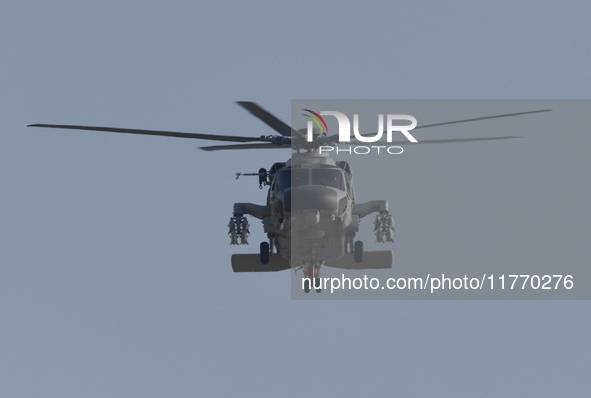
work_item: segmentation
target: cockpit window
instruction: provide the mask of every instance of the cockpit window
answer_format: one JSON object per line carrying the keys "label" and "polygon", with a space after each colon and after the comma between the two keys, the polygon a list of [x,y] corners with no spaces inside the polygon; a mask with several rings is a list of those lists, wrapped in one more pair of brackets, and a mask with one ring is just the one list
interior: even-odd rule
{"label": "cockpit window", "polygon": [[285,191],[293,186],[297,186],[308,185],[308,169],[289,169],[287,170],[283,170],[279,172],[278,191]]}
{"label": "cockpit window", "polygon": [[[317,168],[309,169],[307,168],[301,169],[293,168],[295,169],[281,170],[278,175],[277,191],[284,191],[292,187],[308,185],[317,185],[331,187],[345,191],[344,175],[340,169],[332,168]],[[311,181],[309,178],[309,174],[311,171]]]}
{"label": "cockpit window", "polygon": [[318,169],[312,169],[312,185],[319,185],[332,187],[341,190],[345,190],[343,174],[340,169],[330,168],[322,168]]}

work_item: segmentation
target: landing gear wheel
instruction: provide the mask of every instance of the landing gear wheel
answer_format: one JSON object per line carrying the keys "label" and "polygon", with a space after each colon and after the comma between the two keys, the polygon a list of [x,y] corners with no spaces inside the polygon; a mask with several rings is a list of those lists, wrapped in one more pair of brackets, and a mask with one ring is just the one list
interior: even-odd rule
{"label": "landing gear wheel", "polygon": [[321,293],[322,292],[321,285],[321,281],[320,277],[316,277],[314,280],[314,286],[317,293]]}
{"label": "landing gear wheel", "polygon": [[309,293],[310,291],[310,280],[311,279],[307,278],[303,280],[304,284],[304,291],[305,293]]}
{"label": "landing gear wheel", "polygon": [[363,242],[361,241],[356,241],[354,245],[354,259],[355,263],[362,263],[363,259]]}
{"label": "landing gear wheel", "polygon": [[260,247],[260,260],[261,264],[265,264],[265,265],[269,263],[270,249],[269,243],[267,242],[261,242]]}

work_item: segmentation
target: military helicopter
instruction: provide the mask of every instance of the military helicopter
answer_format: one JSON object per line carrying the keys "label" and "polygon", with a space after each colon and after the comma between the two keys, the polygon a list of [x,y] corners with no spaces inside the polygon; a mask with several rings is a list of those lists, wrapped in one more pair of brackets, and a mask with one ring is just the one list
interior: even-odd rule
{"label": "military helicopter", "polygon": [[[288,269],[303,270],[304,280],[304,290],[307,294],[313,285],[317,292],[321,291],[319,287],[320,272],[324,266],[346,269],[384,269],[392,267],[392,251],[364,251],[363,242],[355,239],[362,218],[375,213],[374,230],[376,241],[384,243],[393,242],[394,224],[387,200],[375,200],[359,204],[355,197],[352,168],[348,162],[335,160],[318,148],[329,145],[334,146],[339,144],[338,135],[328,135],[318,129],[313,129],[313,140],[306,139],[306,129],[296,130],[254,102],[238,101],[239,105],[258,118],[279,134],[254,137],[220,135],[153,130],[74,125],[32,124],[27,127],[37,127],[84,130],[198,139],[233,142],[229,144],[200,147],[206,151],[283,148],[292,150],[292,157],[285,162],[275,162],[269,169],[261,168],[255,173],[236,173],[237,180],[240,176],[257,176],[259,188],[269,187],[265,204],[235,203],[228,226],[231,245],[248,244],[250,224],[246,215],[261,219],[268,241],[260,243],[258,254],[235,254],[230,258],[234,272],[258,272],[279,271]],[[549,109],[475,118],[418,126],[422,128],[549,111]],[[440,143],[476,141],[515,138],[511,136],[499,137],[432,140],[422,140],[421,143]]]}

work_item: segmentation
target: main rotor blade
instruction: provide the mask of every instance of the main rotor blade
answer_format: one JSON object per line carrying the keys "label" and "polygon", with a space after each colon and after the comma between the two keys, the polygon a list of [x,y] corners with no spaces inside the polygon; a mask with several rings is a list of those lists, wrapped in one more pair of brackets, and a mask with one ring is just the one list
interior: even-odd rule
{"label": "main rotor blade", "polygon": [[299,137],[300,133],[284,122],[259,105],[253,102],[243,101],[237,101],[236,103],[241,106],[248,111],[253,115],[258,118],[274,130],[280,134],[284,136],[290,136]]}
{"label": "main rotor blade", "polygon": [[[488,137],[468,138],[446,139],[425,140],[421,140],[417,143],[413,143],[409,141],[392,141],[387,145],[400,146],[424,144],[438,144],[459,143],[466,142],[489,141],[509,139],[524,138],[519,136],[501,136],[499,137]],[[358,144],[351,144],[351,146],[363,146]]]}
{"label": "main rotor blade", "polygon": [[[449,139],[423,140],[419,140],[418,144],[442,144],[453,143],[468,142],[485,141],[489,141],[507,139],[524,138],[519,136],[501,136],[499,137],[485,137],[471,138]],[[413,143],[409,141],[398,141],[390,143],[396,146],[409,145],[415,145],[418,143]]]}
{"label": "main rotor blade", "polygon": [[[290,147],[290,145],[284,144],[279,145],[270,143],[254,143],[250,144],[243,144],[221,145],[200,147],[199,149],[206,151],[232,150],[249,149],[285,149]],[[437,144],[458,143],[465,142],[488,141],[521,138],[520,136],[502,136],[498,137],[484,137],[449,139],[425,140],[418,141],[418,144]],[[388,144],[395,146],[414,145],[416,144],[408,141],[394,141]],[[350,146],[359,146],[356,144],[351,142]]]}
{"label": "main rotor blade", "polygon": [[[542,110],[538,110],[522,112],[489,116],[467,119],[458,120],[446,122],[437,123],[425,125],[420,125],[414,128],[414,130],[422,128],[426,128],[440,126],[454,124],[469,122],[479,121],[483,120],[499,118],[517,116],[529,114],[539,113],[553,111],[550,109],[544,109]],[[374,133],[370,134],[361,134],[362,136],[367,137],[374,137],[378,133]],[[339,138],[336,134],[329,138]],[[423,139],[419,142],[425,142]]]}
{"label": "main rotor blade", "polygon": [[260,137],[229,136],[208,134],[192,133],[188,133],[168,131],[137,129],[117,128],[93,126],[69,125],[39,124],[31,124],[26,127],[39,127],[48,128],[67,129],[84,130],[109,132],[134,134],[160,136],[185,138],[236,142],[254,142],[261,141]]}
{"label": "main rotor blade", "polygon": [[446,125],[461,123],[468,122],[478,121],[490,119],[508,117],[537,113],[548,112],[552,109],[542,109],[544,110],[539,110],[522,112],[489,116],[467,119],[445,122],[426,125],[418,125],[415,129],[432,127]]}
{"label": "main rotor blade", "polygon": [[290,145],[284,144],[279,145],[270,143],[254,143],[252,144],[244,144],[222,145],[210,146],[200,147],[199,149],[206,151],[232,150],[249,149],[283,149],[290,148]]}

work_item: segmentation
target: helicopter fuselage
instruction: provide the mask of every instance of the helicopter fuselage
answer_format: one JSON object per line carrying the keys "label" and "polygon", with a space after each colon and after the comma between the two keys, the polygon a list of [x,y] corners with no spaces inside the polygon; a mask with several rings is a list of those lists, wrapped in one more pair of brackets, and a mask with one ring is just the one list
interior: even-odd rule
{"label": "helicopter fuselage", "polygon": [[279,255],[295,264],[318,263],[329,260],[336,260],[348,251],[346,236],[353,236],[358,228],[358,217],[351,214],[355,199],[352,184],[352,175],[328,156],[314,153],[295,153],[291,160],[273,176],[267,199],[267,204],[270,210],[270,227],[266,231]]}
{"label": "helicopter fuselage", "polygon": [[359,241],[355,242],[354,238],[359,228],[359,219],[371,213],[377,212],[374,231],[379,242],[392,241],[393,223],[388,211],[388,204],[385,200],[356,204],[353,186],[353,176],[349,164],[344,161],[336,161],[323,152],[307,151],[293,153],[291,159],[284,163],[275,163],[269,171],[261,169],[259,173],[259,184],[269,186],[266,207],[248,203],[235,203],[234,214],[229,226],[233,244],[244,243],[243,238],[248,231],[243,227],[249,225],[244,216],[249,214],[262,220],[269,241],[261,244],[260,258],[250,255],[232,255],[232,263],[235,271],[274,271],[291,268],[303,268],[305,276],[318,276],[323,265],[341,268],[390,268],[392,257],[390,251],[372,253],[382,253],[381,257],[373,256],[373,262],[363,262],[363,244]]}

